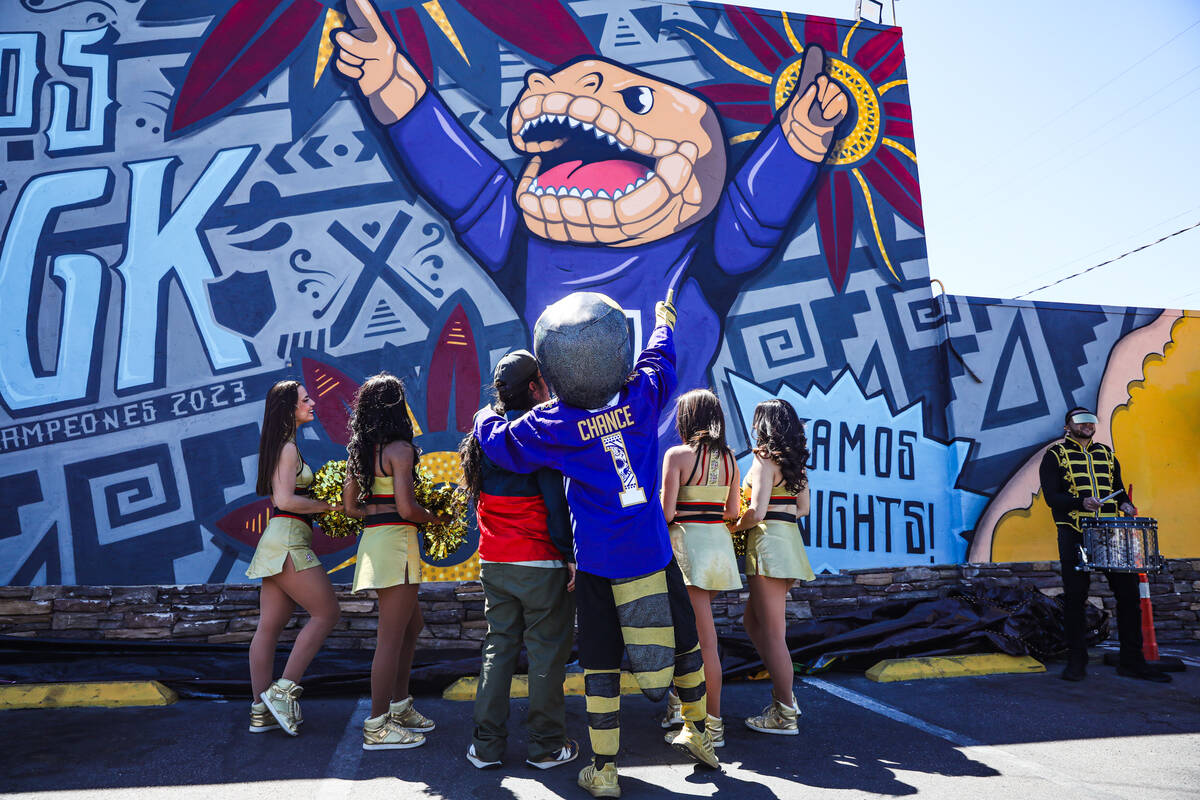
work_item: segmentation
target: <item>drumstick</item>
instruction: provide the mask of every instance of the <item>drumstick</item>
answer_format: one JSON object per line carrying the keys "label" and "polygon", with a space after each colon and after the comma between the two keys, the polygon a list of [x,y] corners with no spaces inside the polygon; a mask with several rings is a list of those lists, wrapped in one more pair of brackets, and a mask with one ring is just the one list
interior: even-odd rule
{"label": "drumstick", "polygon": [[[1098,499],[1098,501],[1102,506],[1102,504],[1111,500],[1122,492],[1118,491],[1112,493],[1106,497]],[[1097,507],[1094,513],[1094,517],[1099,519],[1100,511],[1100,507]]]}

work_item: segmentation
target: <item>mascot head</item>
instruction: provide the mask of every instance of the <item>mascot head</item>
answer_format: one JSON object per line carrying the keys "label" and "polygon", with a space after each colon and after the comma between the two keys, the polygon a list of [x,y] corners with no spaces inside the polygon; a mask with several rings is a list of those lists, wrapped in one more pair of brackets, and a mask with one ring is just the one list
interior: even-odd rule
{"label": "mascot head", "polygon": [[534,331],[534,350],[543,374],[561,401],[572,406],[588,409],[599,408],[609,401],[620,389],[632,370],[632,355],[627,318],[620,306],[604,294],[592,292],[575,292],[547,307],[537,321]]}
{"label": "mascot head", "polygon": [[706,217],[716,206],[726,178],[726,152],[718,115],[711,105],[693,92],[605,59],[593,57],[570,62],[547,74],[536,70],[526,75],[526,85],[510,109],[510,142],[527,159],[516,188],[516,199],[528,228],[536,236],[558,242],[628,246],[659,240]]}

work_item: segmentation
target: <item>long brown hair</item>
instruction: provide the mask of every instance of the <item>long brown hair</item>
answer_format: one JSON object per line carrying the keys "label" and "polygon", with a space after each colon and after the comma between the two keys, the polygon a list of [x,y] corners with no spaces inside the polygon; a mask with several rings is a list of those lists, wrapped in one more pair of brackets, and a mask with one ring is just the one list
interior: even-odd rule
{"label": "long brown hair", "polygon": [[755,452],[762,457],[773,460],[780,468],[784,485],[788,492],[798,493],[808,485],[806,467],[809,455],[804,429],[793,407],[786,401],[774,398],[758,404],[754,413],[752,427],[756,440]]}
{"label": "long brown hair", "polygon": [[[469,506],[475,506],[482,488],[482,448],[473,433],[467,435],[461,442],[458,449],[462,474],[462,489],[466,491]],[[492,404],[493,410],[502,415],[511,410],[526,411],[532,409],[536,402],[530,389],[531,379],[511,389],[499,381],[494,384],[496,398]]]}
{"label": "long brown hair", "polygon": [[[367,380],[358,390],[350,423],[351,438],[347,446],[348,454],[347,473],[354,476],[359,486],[359,502],[369,502],[374,476],[374,464],[377,452],[390,443],[398,440],[413,443],[414,433],[403,384],[398,377],[382,371]],[[420,453],[414,445],[414,474]]]}
{"label": "long brown hair", "polygon": [[272,479],[278,463],[281,450],[284,444],[295,437],[296,431],[295,410],[298,402],[300,383],[292,378],[276,382],[268,392],[265,401],[259,448],[258,469],[256,491],[259,496],[268,496],[273,493]]}
{"label": "long brown hair", "polygon": [[714,393],[706,389],[696,389],[683,394],[677,401],[677,430],[683,443],[697,451],[703,445],[722,454],[730,451],[726,443],[724,417],[720,401]]}

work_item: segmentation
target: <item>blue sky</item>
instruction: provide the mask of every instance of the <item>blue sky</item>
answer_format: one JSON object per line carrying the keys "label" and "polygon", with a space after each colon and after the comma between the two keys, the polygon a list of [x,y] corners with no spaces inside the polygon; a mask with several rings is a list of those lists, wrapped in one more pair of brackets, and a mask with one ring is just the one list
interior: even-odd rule
{"label": "blue sky", "polygon": [[[896,16],[904,32],[931,273],[952,293],[1011,298],[1106,260],[1200,221],[1200,0],[1034,2],[1030,0],[896,0]],[[1200,227],[1139,253],[1033,295],[1029,299],[1107,304],[1200,308]],[[753,6],[847,18],[854,16],[854,0],[754,0]],[[884,21],[892,21],[889,1]]]}

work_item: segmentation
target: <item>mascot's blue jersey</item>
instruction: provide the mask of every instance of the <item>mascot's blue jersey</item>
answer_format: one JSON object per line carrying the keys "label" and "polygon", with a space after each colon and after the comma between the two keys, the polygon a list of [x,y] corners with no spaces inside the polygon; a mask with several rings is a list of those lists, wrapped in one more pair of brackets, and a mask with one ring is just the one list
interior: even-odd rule
{"label": "mascot's blue jersey", "polygon": [[593,411],[568,406],[556,400],[540,405],[516,421],[508,422],[487,408],[476,415],[474,432],[487,456],[504,469],[525,474],[547,466],[564,474],[575,542],[576,563],[579,570],[610,579],[634,577],[663,569],[672,557],[672,550],[659,498],[660,467],[657,424],[661,413],[677,385],[673,335],[669,326],[656,327],[634,366],[634,375],[609,405]]}

